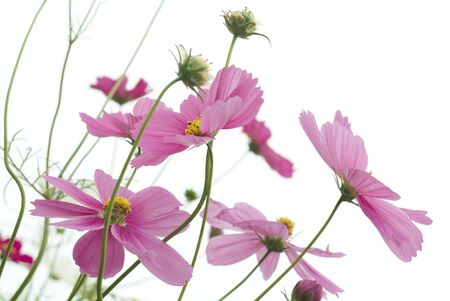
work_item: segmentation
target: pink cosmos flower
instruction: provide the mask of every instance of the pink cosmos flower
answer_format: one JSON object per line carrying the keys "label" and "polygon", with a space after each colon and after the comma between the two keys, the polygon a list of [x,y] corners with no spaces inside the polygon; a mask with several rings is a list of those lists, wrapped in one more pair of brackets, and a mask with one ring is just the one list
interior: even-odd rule
{"label": "pink cosmos flower", "polygon": [[265,126],[264,122],[255,119],[243,127],[243,131],[250,137],[251,141],[250,146],[250,150],[255,153],[260,155],[266,160],[270,167],[278,172],[282,176],[288,178],[292,177],[293,170],[293,166],[292,162],[275,152],[272,148],[268,146],[267,142],[271,135],[270,129]]}
{"label": "pink cosmos flower", "polygon": [[[145,267],[153,274],[168,284],[182,286],[191,278],[192,268],[174,249],[156,237],[167,235],[184,221],[188,217],[188,213],[179,209],[181,203],[168,191],[160,187],[150,187],[135,193],[121,186],[114,204],[111,221],[112,225],[109,234],[104,277],[108,278],[114,276],[122,269],[124,261],[124,248],[136,255]],[[63,221],[51,223],[55,226],[88,232],[81,237],[74,246],[73,255],[75,262],[80,268],[81,273],[94,277],[98,275],[104,221],[103,217],[110,201],[110,197],[116,181],[99,169],[95,171],[95,183],[100,196],[100,201],[85,193],[69,182],[58,178],[44,177],[48,182],[78,202],[79,204],[71,203],[59,200],[37,200],[33,203],[36,207],[31,211],[32,215],[53,218],[63,218]]]}
{"label": "pink cosmos flower", "polygon": [[[14,262],[28,264],[26,265],[30,265],[33,263],[33,259],[31,256],[27,255],[21,253],[22,243],[16,239],[14,241],[8,258]],[[6,249],[10,241],[10,239],[9,238],[5,239],[0,239],[0,255],[3,255],[6,251]]]}
{"label": "pink cosmos flower", "polygon": [[[121,105],[132,100],[139,98],[143,96],[148,93],[148,86],[147,82],[142,79],[140,79],[134,88],[130,90],[126,90],[126,86],[128,79],[125,75],[116,91],[112,97],[112,99]],[[106,96],[111,91],[116,81],[116,80],[106,77],[98,77],[96,83],[91,85],[91,88],[96,89],[102,91]]]}
{"label": "pink cosmos flower", "polygon": [[300,122],[305,132],[320,155],[330,168],[335,172],[342,182],[341,191],[344,197],[349,201],[356,198],[362,211],[373,223],[390,249],[397,257],[406,262],[410,261],[422,247],[423,235],[413,222],[424,224],[431,224],[431,220],[426,216],[426,212],[399,208],[384,200],[394,201],[400,199],[399,195],[386,186],[366,171],[368,159],[363,140],[352,133],[348,119],[343,117],[338,110],[333,123],[326,122],[319,131],[314,116],[311,112],[301,112],[300,117]]}
{"label": "pink cosmos flower", "polygon": [[292,301],[318,301],[322,300],[323,293],[323,289],[321,285],[315,281],[313,280],[302,280],[298,282],[297,283],[292,291],[291,300]]}
{"label": "pink cosmos flower", "polygon": [[[228,208],[224,205],[211,199],[207,217],[207,221],[214,227],[224,229],[233,230],[241,232],[237,234],[227,234],[214,237],[209,241],[206,251],[208,262],[214,265],[229,265],[244,260],[255,253],[259,262],[267,252],[271,252],[259,266],[265,280],[269,279],[275,270],[281,253],[285,253],[292,263],[303,249],[291,243],[290,239],[293,232],[294,222],[286,218],[280,218],[277,222],[269,221],[260,211],[246,203],[238,203],[232,208]],[[304,279],[315,280],[321,284],[325,290],[336,295],[344,291],[316,270],[306,261],[303,258],[294,268],[299,275]],[[314,255],[324,257],[341,257],[345,255],[339,252],[335,253],[328,250],[330,249],[323,250],[316,248],[312,248],[307,253]]]}
{"label": "pink cosmos flower", "polygon": [[[84,113],[80,113],[81,120],[86,123],[88,132],[94,136],[99,137],[120,137],[132,139],[131,130],[135,128],[136,124],[140,121],[143,120],[150,110],[154,103],[154,100],[145,97],[138,100],[134,106],[132,113],[121,113],[123,112],[111,113],[103,112],[102,117],[95,119]],[[162,103],[160,103],[156,110],[171,110]]]}
{"label": "pink cosmos flower", "polygon": [[[200,145],[212,140],[219,130],[240,127],[245,125],[255,118],[263,102],[261,89],[257,86],[257,79],[252,78],[252,75],[241,69],[232,66],[220,70],[209,89],[201,91],[199,96],[193,95],[189,96],[180,106],[180,113],[169,111],[159,111],[154,114],[140,142],[143,153],[132,161],[133,167],[139,167],[145,165],[156,165],[162,162],[172,154],[180,152],[194,145]],[[139,125],[131,132],[136,137]]]}

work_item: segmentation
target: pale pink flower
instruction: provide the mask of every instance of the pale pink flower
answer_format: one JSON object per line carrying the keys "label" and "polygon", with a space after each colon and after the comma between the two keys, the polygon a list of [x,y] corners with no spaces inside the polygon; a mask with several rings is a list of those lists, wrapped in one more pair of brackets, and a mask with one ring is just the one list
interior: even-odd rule
{"label": "pale pink flower", "polygon": [[[258,261],[269,251],[271,252],[259,266],[265,280],[269,279],[275,270],[281,253],[285,253],[292,263],[303,249],[291,243],[290,240],[294,224],[292,221],[286,218],[281,218],[276,221],[268,221],[260,211],[246,203],[238,203],[232,208],[228,208],[224,205],[211,199],[207,217],[207,220],[213,227],[237,231],[242,233],[220,235],[212,238],[209,242],[206,251],[208,262],[214,265],[229,265],[243,260],[255,254]],[[343,291],[342,289],[320,273],[302,258],[294,267],[295,271],[304,279],[316,280],[330,293],[337,295]],[[341,257],[345,255],[339,252],[335,253],[328,250],[330,249],[323,250],[316,248],[311,248],[307,253],[318,256],[325,257]]]}
{"label": "pale pink flower", "polygon": [[[177,227],[188,217],[188,213],[179,209],[181,203],[168,191],[160,187],[150,187],[135,193],[121,186],[114,205],[111,221],[112,225],[109,232],[104,277],[108,278],[114,276],[122,269],[124,261],[124,248],[136,255],[145,267],[153,274],[168,284],[182,286],[191,278],[192,268],[174,249],[156,237],[166,236]],[[80,268],[81,273],[94,277],[98,276],[104,221],[103,217],[109,204],[112,191],[116,183],[111,177],[100,170],[95,171],[95,183],[100,196],[99,200],[83,192],[70,182],[58,178],[44,177],[48,182],[81,204],[76,204],[58,200],[37,200],[33,203],[36,207],[31,211],[32,215],[53,218],[63,218],[63,221],[51,223],[55,226],[88,232],[81,237],[74,246],[73,255],[75,262]]]}
{"label": "pale pink flower", "polygon": [[[19,240],[15,239],[12,245],[12,246],[8,259],[9,259],[14,262],[19,263],[23,263],[27,265],[31,265],[33,262],[33,258],[30,256],[22,253],[21,248],[22,250],[22,244]],[[0,258],[3,256],[6,251],[8,245],[10,241],[10,239],[9,238],[3,239],[2,240],[0,236]]]}
{"label": "pale pink flower", "polygon": [[[245,125],[255,118],[263,102],[261,89],[257,85],[257,79],[252,78],[252,75],[241,69],[232,66],[220,70],[209,89],[200,91],[200,96],[192,95],[182,102],[180,109],[180,113],[168,111],[159,111],[154,114],[144,133],[139,145],[142,149],[142,154],[132,161],[133,167],[139,167],[145,165],[157,165],[163,161],[172,154],[180,152],[191,146],[200,145],[212,140],[219,130],[240,127]],[[132,132],[134,136],[137,136],[139,125]]]}
{"label": "pale pink flower", "polygon": [[[111,113],[103,112],[102,116],[98,118],[94,118],[84,113],[79,113],[82,120],[86,124],[88,132],[94,136],[99,137],[120,137],[132,139],[131,131],[139,121],[143,120],[150,110],[154,103],[154,100],[147,98],[142,98],[134,104],[133,113],[121,113],[123,112]],[[170,110],[169,108],[165,107],[163,103],[160,103],[156,110]]]}
{"label": "pale pink flower", "polygon": [[[129,90],[125,88],[128,80],[129,79],[125,76],[119,85],[119,86],[112,97],[112,99],[121,105],[125,103],[136,99],[141,97],[145,95],[149,92],[148,85],[146,81],[142,79],[140,79],[133,89]],[[96,83],[91,85],[91,88],[96,89],[102,91],[106,95],[108,95],[112,89],[116,81],[116,80],[112,79],[108,77],[98,77]]]}
{"label": "pale pink flower", "polygon": [[426,216],[426,212],[398,208],[384,200],[394,201],[400,199],[399,195],[386,186],[366,171],[368,159],[363,140],[352,133],[348,119],[343,117],[338,110],[333,123],[326,122],[319,131],[313,113],[303,111],[300,115],[300,122],[305,132],[320,155],[330,168],[335,172],[342,182],[341,190],[347,201],[356,198],[362,211],[372,222],[378,230],[388,246],[397,257],[406,262],[410,261],[422,247],[423,235],[413,222],[425,224],[430,224],[431,220]]}
{"label": "pale pink flower", "polygon": [[282,176],[287,178],[292,177],[293,171],[293,166],[292,162],[287,159],[274,151],[267,143],[271,135],[270,129],[265,126],[264,122],[255,119],[243,127],[243,131],[250,137],[251,141],[250,146],[250,150],[255,153],[260,155],[264,158],[271,168],[275,170]]}

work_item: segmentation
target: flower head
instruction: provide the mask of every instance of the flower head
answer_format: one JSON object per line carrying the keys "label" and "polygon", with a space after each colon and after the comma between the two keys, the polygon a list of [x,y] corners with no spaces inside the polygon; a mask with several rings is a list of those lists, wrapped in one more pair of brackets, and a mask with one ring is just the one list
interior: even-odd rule
{"label": "flower head", "polygon": [[323,289],[321,285],[317,282],[313,280],[302,280],[298,282],[297,283],[292,292],[291,301],[320,301],[322,298],[323,293]]}
{"label": "flower head", "polygon": [[[14,241],[8,258],[14,262],[19,263],[23,263],[27,265],[31,265],[33,263],[33,259],[30,255],[26,255],[21,252],[22,244],[18,239],[14,240]],[[2,257],[5,252],[10,241],[9,237],[5,239],[0,238],[0,257]]]}
{"label": "flower head", "polygon": [[[112,99],[120,105],[122,105],[127,102],[134,100],[141,97],[145,95],[149,92],[147,81],[140,79],[133,89],[129,90],[126,89],[128,78],[125,76],[119,85],[112,97]],[[91,88],[96,89],[102,91],[106,96],[110,93],[115,84],[116,80],[106,77],[98,77],[96,83],[91,85]]]}
{"label": "flower head", "polygon": [[260,155],[264,158],[271,168],[275,170],[282,176],[287,178],[292,177],[293,171],[293,166],[292,162],[287,159],[274,151],[267,143],[271,135],[270,129],[265,126],[264,122],[259,121],[255,119],[243,127],[243,131],[248,135],[251,140],[249,148],[253,153]]}
{"label": "flower head", "polygon": [[243,39],[248,39],[248,37],[256,33],[257,27],[257,22],[254,17],[254,15],[246,6],[243,10],[239,11],[232,11],[224,12],[224,23],[228,29],[233,35]]}
{"label": "flower head", "polygon": [[[156,165],[162,162],[170,155],[185,150],[191,146],[204,144],[212,140],[220,129],[230,129],[243,126],[255,118],[263,102],[261,89],[257,85],[257,80],[244,70],[232,66],[220,70],[209,89],[200,91],[200,96],[190,95],[180,106],[180,113],[165,110],[157,112],[152,116],[152,120],[146,128],[139,145],[143,153],[131,162],[134,167],[139,167],[145,165]],[[137,136],[139,125],[132,132],[133,136]]]}
{"label": "flower head", "polygon": [[192,55],[190,50],[188,53],[185,48],[181,45],[177,45],[177,49],[179,57],[178,64],[178,75],[181,79],[184,84],[189,88],[196,90],[196,88],[200,88],[207,84],[212,78],[211,74],[209,72],[209,63],[199,55]]}
{"label": "flower head", "polygon": [[301,112],[300,117],[300,122],[305,132],[320,155],[327,164],[336,174],[341,182],[340,188],[343,200],[350,201],[356,198],[363,213],[370,219],[381,235],[390,249],[397,257],[406,262],[410,261],[422,247],[423,235],[413,222],[426,224],[430,224],[431,220],[426,216],[426,212],[399,208],[384,200],[397,201],[400,196],[375,178],[371,173],[366,172],[368,159],[363,140],[352,133],[348,119],[337,110],[333,123],[327,122],[319,130],[313,114],[309,112]]}
{"label": "flower head", "polygon": [[[124,248],[136,255],[147,269],[156,276],[165,282],[174,285],[182,286],[189,280],[192,274],[192,268],[174,249],[156,237],[168,234],[177,227],[188,217],[188,213],[179,209],[181,203],[168,191],[160,187],[150,187],[134,193],[124,187],[120,187],[112,209],[111,227],[109,232],[104,277],[108,278],[113,276],[121,270],[124,262]],[[111,177],[100,170],[95,171],[95,182],[100,198],[97,199],[85,193],[69,182],[58,178],[44,177],[48,182],[75,200],[78,204],[57,200],[37,200],[33,202],[35,209],[31,210],[32,215],[53,218],[63,218],[63,221],[51,223],[55,226],[83,231],[87,231],[76,243],[73,250],[73,257],[81,272],[95,278],[98,274],[105,211],[111,204],[110,196],[116,183]]]}
{"label": "flower head", "polygon": [[[225,234],[214,237],[209,241],[206,252],[208,262],[214,265],[229,265],[244,260],[255,253],[259,262],[265,256],[265,258],[259,266],[265,280],[269,279],[275,270],[281,253],[285,253],[292,263],[303,249],[295,245],[290,242],[291,238],[290,232],[293,231],[294,222],[286,217],[281,218],[276,221],[268,221],[260,211],[246,203],[238,203],[232,208],[228,208],[224,205],[211,199],[206,220],[214,227],[222,229],[238,231],[238,234]],[[329,292],[337,295],[343,290],[317,271],[306,261],[302,258],[294,267],[297,273],[304,279],[314,279],[318,282]],[[345,254],[331,252],[327,249],[323,250],[312,248],[307,252],[310,254],[325,257],[341,257]]]}

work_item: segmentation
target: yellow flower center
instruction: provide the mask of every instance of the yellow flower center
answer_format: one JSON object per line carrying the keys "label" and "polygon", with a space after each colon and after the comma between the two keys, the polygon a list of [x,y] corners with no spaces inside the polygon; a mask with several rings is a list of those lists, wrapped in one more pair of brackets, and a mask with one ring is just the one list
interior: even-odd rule
{"label": "yellow flower center", "polygon": [[286,217],[281,217],[276,221],[286,226],[287,227],[289,236],[292,236],[295,225],[295,222],[292,220]]}
{"label": "yellow flower center", "polygon": [[198,117],[192,121],[189,121],[185,130],[185,134],[188,135],[190,135],[201,136],[202,134],[200,129],[201,119],[202,118]]}
{"label": "yellow flower center", "polygon": [[[131,212],[131,204],[129,200],[123,197],[119,196],[115,198],[115,200],[112,211],[111,219],[111,223],[116,223],[120,225],[118,226],[124,226],[126,225],[125,221],[125,217]],[[105,211],[109,207],[110,203],[110,199],[109,199],[104,203],[103,207]],[[102,217],[104,217],[105,213],[106,212],[103,212]]]}

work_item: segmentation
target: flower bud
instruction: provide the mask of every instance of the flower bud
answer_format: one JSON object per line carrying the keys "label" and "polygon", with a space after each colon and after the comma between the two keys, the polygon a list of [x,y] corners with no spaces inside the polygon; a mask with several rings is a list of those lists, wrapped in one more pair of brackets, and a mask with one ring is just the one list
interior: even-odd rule
{"label": "flower bud", "polygon": [[322,298],[323,293],[323,289],[321,285],[317,282],[313,280],[300,280],[295,286],[292,292],[291,299],[291,301],[320,301]]}
{"label": "flower bud", "polygon": [[177,50],[179,55],[178,66],[178,71],[177,75],[181,78],[182,82],[189,88],[195,90],[196,87],[199,88],[207,84],[212,77],[209,71],[209,63],[199,55],[192,55],[191,51],[187,52],[185,48],[181,45],[177,45]]}
{"label": "flower bud", "polygon": [[233,35],[244,39],[248,39],[248,37],[254,34],[257,28],[257,23],[252,12],[246,7],[241,11],[229,11],[226,13],[224,15],[225,24],[228,29]]}
{"label": "flower bud", "polygon": [[197,193],[192,189],[186,189],[184,195],[185,193],[185,196],[188,202],[190,202],[194,201],[199,198],[198,197]]}

